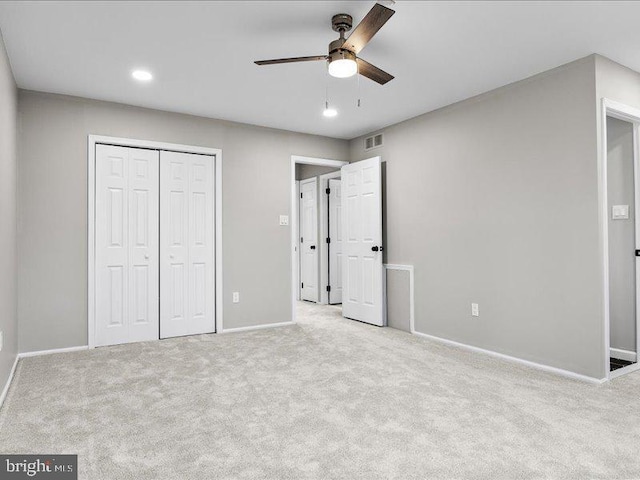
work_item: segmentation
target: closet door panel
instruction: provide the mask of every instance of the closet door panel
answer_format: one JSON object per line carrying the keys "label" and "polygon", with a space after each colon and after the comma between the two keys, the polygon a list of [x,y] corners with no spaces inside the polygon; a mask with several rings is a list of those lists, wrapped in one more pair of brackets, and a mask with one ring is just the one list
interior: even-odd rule
{"label": "closet door panel", "polygon": [[161,270],[160,333],[162,338],[214,332],[215,326],[214,291],[214,182],[213,157],[209,156],[163,151],[161,155],[160,180],[160,246]]}
{"label": "closet door panel", "polygon": [[159,151],[131,148],[129,152],[130,162],[129,222],[130,242],[129,251],[131,264],[130,285],[130,341],[145,341],[159,338]]}
{"label": "closet door panel", "polygon": [[159,151],[103,145],[96,145],[96,158],[95,249],[96,253],[95,270],[96,312],[96,345],[109,345],[154,339],[158,338],[159,319],[158,308],[158,260]]}

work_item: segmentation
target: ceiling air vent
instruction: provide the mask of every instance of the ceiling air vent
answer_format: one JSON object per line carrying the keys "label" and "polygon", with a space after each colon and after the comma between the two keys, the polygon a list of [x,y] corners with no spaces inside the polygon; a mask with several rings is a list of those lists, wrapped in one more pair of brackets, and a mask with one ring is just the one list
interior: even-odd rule
{"label": "ceiling air vent", "polygon": [[383,136],[382,134],[379,134],[365,138],[365,151],[380,147],[383,145]]}

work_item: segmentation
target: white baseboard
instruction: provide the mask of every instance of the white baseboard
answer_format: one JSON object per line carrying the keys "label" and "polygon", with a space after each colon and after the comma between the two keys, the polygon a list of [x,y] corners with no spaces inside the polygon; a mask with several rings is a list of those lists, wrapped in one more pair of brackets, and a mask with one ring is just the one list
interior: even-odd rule
{"label": "white baseboard", "polygon": [[75,346],[77,347],[72,347],[48,350],[36,351],[19,353],[17,354],[13,365],[6,383],[0,395],[0,408],[3,404],[14,376],[18,361],[23,358],[60,353],[64,353],[84,350],[88,350],[88,346]]}
{"label": "white baseboard", "polygon": [[269,328],[280,327],[294,325],[296,322],[288,321],[290,322],[285,322],[259,325],[243,327],[231,328],[225,329],[220,333],[233,333],[249,331],[262,329]]}
{"label": "white baseboard", "polygon": [[636,362],[637,356],[636,352],[631,351],[622,349],[610,348],[610,357],[611,357],[632,362]]}
{"label": "white baseboard", "polygon": [[8,393],[9,388],[13,379],[17,366],[19,360],[19,356],[17,354],[11,369],[5,385],[0,396],[0,406],[1,408],[3,404],[6,397]]}
{"label": "white baseboard", "polygon": [[61,353],[65,353],[86,350],[90,347],[86,346],[76,346],[74,347],[69,347],[56,349],[36,351],[19,353],[17,358],[23,358],[54,354]]}
{"label": "white baseboard", "polygon": [[502,359],[508,361],[521,364],[540,370],[566,377],[590,383],[601,384],[607,381],[607,378],[599,379],[569,371],[519,358],[489,350],[430,335],[415,331],[412,334],[422,337],[441,343],[452,346]]}

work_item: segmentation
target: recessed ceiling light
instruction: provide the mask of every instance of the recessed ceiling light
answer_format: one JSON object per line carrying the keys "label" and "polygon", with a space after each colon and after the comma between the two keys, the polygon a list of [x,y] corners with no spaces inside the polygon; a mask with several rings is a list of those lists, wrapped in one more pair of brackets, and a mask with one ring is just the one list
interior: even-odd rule
{"label": "recessed ceiling light", "polygon": [[328,117],[333,117],[337,116],[337,112],[338,113],[336,109],[327,107],[328,108],[325,108],[323,112],[323,116]]}
{"label": "recessed ceiling light", "polygon": [[146,82],[152,80],[153,77],[151,73],[147,71],[143,70],[136,70],[132,72],[132,77],[137,80],[140,81]]}

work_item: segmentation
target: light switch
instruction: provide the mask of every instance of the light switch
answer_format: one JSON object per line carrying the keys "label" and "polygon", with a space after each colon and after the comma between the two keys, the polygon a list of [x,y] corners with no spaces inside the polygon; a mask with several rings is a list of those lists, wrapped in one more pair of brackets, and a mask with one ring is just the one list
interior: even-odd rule
{"label": "light switch", "polygon": [[280,223],[279,221],[280,226],[288,226],[289,224],[289,216],[287,215],[280,215]]}
{"label": "light switch", "polygon": [[615,205],[613,206],[612,207],[612,219],[614,220],[627,219],[629,218],[629,205]]}

